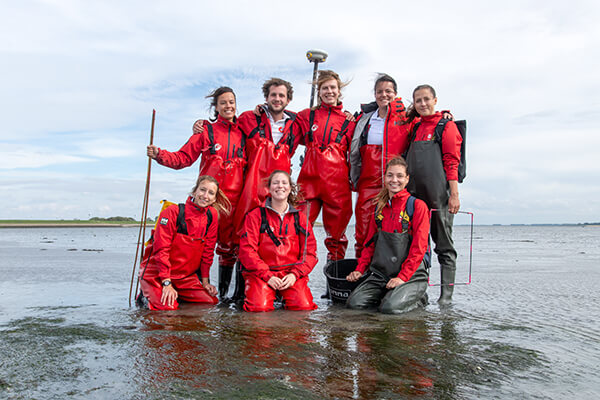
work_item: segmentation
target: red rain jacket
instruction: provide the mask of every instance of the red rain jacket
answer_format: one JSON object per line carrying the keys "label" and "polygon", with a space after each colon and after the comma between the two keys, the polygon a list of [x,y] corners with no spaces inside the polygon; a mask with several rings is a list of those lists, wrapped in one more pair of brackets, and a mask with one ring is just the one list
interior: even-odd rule
{"label": "red rain jacket", "polygon": [[[269,208],[269,199],[268,198],[265,209],[268,224],[276,238],[281,242],[278,247],[267,232],[261,232],[261,207],[254,209],[247,215],[244,226],[245,231],[240,240],[239,258],[244,267],[248,272],[253,273],[266,282],[274,275],[273,271],[287,269],[298,278],[306,276],[311,272],[317,263],[316,242],[310,223],[308,225],[306,216],[290,205],[289,211],[281,218],[277,212]],[[301,228],[308,233],[308,238],[303,234],[297,234],[295,223],[294,213],[297,213]],[[305,252],[306,256],[303,261]]]}
{"label": "red rain jacket", "polygon": [[[422,200],[415,199],[414,210],[413,216],[409,223],[409,232],[412,236],[412,240],[407,258],[403,263],[398,277],[407,283],[420,265],[427,250],[428,244],[428,238],[430,225],[429,220],[429,209]],[[383,217],[382,224],[382,230],[389,232],[397,231],[402,233],[402,218],[405,213],[406,203],[411,194],[405,189],[395,195],[391,200],[391,207],[389,203],[382,210]],[[372,243],[368,246],[364,247],[356,269],[363,273],[367,270],[373,256],[376,244]],[[377,226],[374,216],[370,220],[367,236],[367,240],[373,237],[377,231]]]}
{"label": "red rain jacket", "polygon": [[[193,203],[191,197],[185,202],[185,222],[187,226],[188,236],[177,232],[177,217],[179,213],[179,208],[177,204],[169,206],[161,212],[156,229],[152,234],[153,240],[145,251],[150,252],[148,260],[146,255],[140,269],[144,279],[150,279],[158,276],[162,280],[169,278],[175,280],[187,277],[199,271],[201,277],[205,278],[209,277],[209,271],[213,261],[214,251],[217,238],[218,224],[218,212],[212,207],[200,207]],[[208,219],[207,212],[212,214],[212,221],[207,229]]]}
{"label": "red rain jacket", "polygon": [[224,191],[234,207],[236,203],[243,185],[243,173],[246,162],[245,150],[243,144],[242,133],[237,124],[227,121],[218,115],[217,121],[211,124],[214,140],[210,140],[210,130],[205,123],[203,133],[192,135],[188,141],[176,153],[160,149],[156,161],[160,164],[175,169],[181,169],[191,165],[202,155],[200,167],[200,175],[210,175],[217,179],[220,189]]}

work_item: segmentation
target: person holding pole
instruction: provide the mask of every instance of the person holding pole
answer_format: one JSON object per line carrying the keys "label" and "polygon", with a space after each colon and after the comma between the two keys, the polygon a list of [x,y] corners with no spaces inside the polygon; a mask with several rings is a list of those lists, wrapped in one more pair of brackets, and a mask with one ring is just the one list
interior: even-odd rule
{"label": "person holding pole", "polygon": [[251,312],[273,311],[274,307],[273,303],[278,292],[281,296],[286,310],[312,310],[317,308],[307,284],[309,274],[317,263],[316,244],[312,228],[304,214],[294,207],[298,200],[297,188],[287,171],[274,170],[268,178],[269,195],[263,206],[254,209],[247,214],[244,224],[244,232],[240,240],[240,261],[243,267],[243,276],[245,283],[245,291],[244,310]]}
{"label": "person holding pole", "polygon": [[212,264],[217,236],[219,215],[226,215],[230,210],[230,204],[214,177],[202,174],[198,179],[185,204],[171,205],[163,210],[158,217],[158,222],[144,253],[143,261],[140,265],[140,275],[141,291],[137,303],[152,310],[173,310],[178,308],[178,300],[196,303],[215,304],[219,301],[216,297],[217,290],[209,281],[209,271]]}
{"label": "person holding pole", "polygon": [[380,312],[397,314],[409,311],[420,305],[425,305],[429,264],[427,254],[429,227],[429,210],[424,202],[412,196],[405,188],[411,178],[407,172],[407,164],[402,157],[395,157],[386,164],[384,179],[384,186],[376,197],[376,209],[370,220],[367,236],[370,239],[366,242],[356,269],[345,278],[354,283],[369,269],[371,274],[350,295],[346,304],[348,308],[356,309],[379,308]]}
{"label": "person holding pole", "polygon": [[352,201],[349,175],[348,152],[356,123],[350,121],[342,110],[341,90],[344,86],[338,74],[330,70],[321,70],[318,75],[317,82],[318,99],[316,107],[303,110],[297,116],[302,133],[300,143],[306,146],[305,156],[298,180],[298,184],[309,208],[309,219],[312,225],[322,209],[323,211],[323,223],[326,234],[325,244],[328,250],[327,261],[344,259],[348,242],[345,231],[352,214]]}
{"label": "person holding pole", "polygon": [[423,200],[431,210],[431,235],[441,269],[441,293],[437,303],[444,304],[450,303],[454,288],[457,252],[454,247],[452,232],[454,215],[459,212],[460,204],[458,185],[458,169],[461,158],[462,137],[454,121],[445,119],[442,113],[434,111],[437,101],[435,90],[429,85],[421,85],[413,90],[413,103],[407,111],[408,124],[420,116],[420,121],[416,124],[410,135],[406,158],[411,179],[408,185],[408,191],[418,198]]}
{"label": "person holding pole", "polygon": [[246,165],[245,141],[236,119],[236,98],[232,89],[228,87],[220,87],[207,96],[211,101],[211,106],[214,110],[211,124],[207,124],[202,134],[193,134],[185,145],[178,152],[170,152],[153,145],[147,146],[147,154],[160,164],[171,168],[179,169],[191,166],[201,155],[200,175],[209,175],[215,178],[231,204],[232,212],[222,217],[219,222],[217,254],[219,254],[219,286],[229,286],[234,265],[237,259],[239,241],[235,234],[233,219],[243,186],[244,169]]}

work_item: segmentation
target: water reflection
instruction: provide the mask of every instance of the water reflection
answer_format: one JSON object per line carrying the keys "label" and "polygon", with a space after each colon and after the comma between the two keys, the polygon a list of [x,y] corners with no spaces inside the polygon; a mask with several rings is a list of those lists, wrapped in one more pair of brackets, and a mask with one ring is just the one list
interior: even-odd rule
{"label": "water reflection", "polygon": [[139,376],[152,377],[152,387],[177,387],[203,391],[222,395],[236,393],[244,398],[252,398],[251,393],[258,393],[265,398],[277,398],[282,395],[286,398],[426,398],[442,394],[451,398],[455,395],[453,379],[448,379],[442,360],[432,359],[432,354],[440,351],[438,347],[455,346],[457,335],[450,322],[444,329],[453,332],[447,344],[444,336],[435,340],[434,328],[424,312],[405,318],[350,311],[333,307],[324,313],[276,311],[272,313],[252,314],[229,310],[189,309],[172,312],[157,312],[145,314],[141,319],[145,336],[137,353],[136,366],[140,369]]}

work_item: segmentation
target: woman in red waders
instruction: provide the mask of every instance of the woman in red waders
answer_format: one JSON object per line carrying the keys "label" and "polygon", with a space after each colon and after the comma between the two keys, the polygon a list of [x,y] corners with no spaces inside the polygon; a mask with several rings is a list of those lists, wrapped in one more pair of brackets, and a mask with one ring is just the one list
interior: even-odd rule
{"label": "woman in red waders", "polygon": [[281,296],[286,310],[311,310],[316,309],[311,292],[307,285],[309,274],[317,263],[316,244],[311,225],[307,223],[306,216],[294,207],[297,200],[297,189],[287,171],[276,170],[269,176],[268,183],[270,197],[266,199],[264,206],[256,208],[247,214],[244,225],[245,231],[240,240],[240,261],[242,265],[245,284],[245,293],[244,310],[251,312],[273,311],[273,303],[278,292]]}
{"label": "woman in red waders", "polygon": [[[454,215],[460,210],[460,204],[458,186],[458,168],[461,156],[462,137],[454,121],[442,121],[443,114],[434,110],[437,100],[435,90],[429,85],[420,85],[413,92],[413,105],[407,110],[407,117],[409,122],[420,116],[420,121],[416,124],[410,136],[410,141],[406,158],[411,179],[407,188],[409,192],[426,203],[428,207],[436,210],[431,213],[431,235],[441,269],[441,293],[438,303],[445,304],[450,302],[453,294],[457,254],[454,247],[452,233]],[[437,137],[436,128],[440,123],[444,124],[441,138]]]}
{"label": "woman in red waders", "polygon": [[233,90],[228,87],[220,87],[207,97],[212,99],[211,104],[214,108],[213,123],[207,125],[201,134],[192,135],[186,144],[177,152],[170,152],[153,145],[148,146],[147,151],[148,155],[160,164],[177,170],[192,165],[201,156],[200,175],[209,175],[214,177],[231,203],[232,209],[231,213],[220,219],[219,224],[217,254],[219,254],[219,292],[226,294],[229,286],[234,265],[237,259],[237,255],[239,240],[235,234],[233,223],[233,217],[243,186],[243,176],[246,163],[246,156],[242,131],[238,128],[235,115],[236,111],[236,99]]}
{"label": "woman in red waders", "polygon": [[323,223],[326,234],[325,245],[328,251],[327,261],[339,260],[344,258],[348,242],[345,232],[352,214],[352,201],[349,174],[348,151],[356,123],[348,121],[342,110],[340,89],[344,86],[337,73],[327,70],[321,70],[317,79],[318,97],[318,104],[315,108],[302,110],[297,116],[302,134],[300,142],[306,146],[305,156],[298,180],[302,194],[309,206],[309,219],[313,225],[322,208],[323,214]]}
{"label": "woman in red waders", "polygon": [[350,175],[353,186],[358,193],[357,202],[355,208],[355,250],[356,258],[360,258],[364,242],[367,236],[367,230],[375,209],[375,198],[383,187],[383,179],[384,167],[389,160],[404,153],[407,147],[410,128],[410,124],[406,124],[405,108],[401,98],[397,97],[397,85],[394,79],[386,74],[380,74],[376,80],[374,88],[375,102],[361,105],[361,113],[356,123],[350,153]]}
{"label": "woman in red waders", "polygon": [[230,210],[230,205],[215,178],[204,174],[198,178],[197,182],[185,204],[172,205],[161,211],[156,229],[152,233],[152,237],[144,252],[144,257],[140,269],[141,292],[137,303],[152,310],[173,310],[178,308],[178,300],[195,303],[217,304],[217,289],[209,283],[209,271],[212,264],[217,237],[219,214],[226,215]]}
{"label": "woman in red waders", "polygon": [[429,212],[425,203],[414,197],[405,189],[410,178],[407,172],[407,164],[403,158],[397,156],[386,164],[384,179],[384,187],[376,197],[377,201],[376,211],[371,218],[367,235],[369,239],[365,244],[356,269],[347,276],[347,281],[356,282],[369,268],[370,276],[351,293],[346,303],[347,307],[355,309],[379,308],[381,312],[394,314],[406,312],[427,303],[426,293],[429,263],[426,255],[428,244],[429,222]]}

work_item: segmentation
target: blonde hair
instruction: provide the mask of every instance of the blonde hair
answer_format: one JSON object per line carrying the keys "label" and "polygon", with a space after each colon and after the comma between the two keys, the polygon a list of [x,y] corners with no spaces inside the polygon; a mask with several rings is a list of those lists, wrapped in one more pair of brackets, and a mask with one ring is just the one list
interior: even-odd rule
{"label": "blonde hair", "polygon": [[[380,214],[385,206],[389,201],[391,197],[388,189],[384,186],[375,198],[376,206],[376,215]],[[385,169],[386,174],[390,167],[395,166],[400,166],[404,167],[406,173],[407,171],[407,164],[403,157],[399,156],[394,158],[387,162]]]}
{"label": "blonde hair", "polygon": [[[337,82],[340,93],[338,100],[338,106],[341,102],[340,101],[342,97],[341,90],[349,84],[349,82],[342,82],[342,81],[338,74],[331,70],[319,70],[318,77],[316,81],[317,89],[317,93],[323,84],[327,81],[333,79]],[[317,105],[316,107],[320,106],[321,102],[320,96],[317,95]]]}
{"label": "blonde hair", "polygon": [[200,175],[197,180],[197,181],[190,194],[192,197],[194,192],[195,193],[201,183],[207,181],[216,185],[217,187],[216,200],[211,206],[215,208],[220,215],[229,215],[231,212],[231,204],[228,198],[220,188],[219,182],[213,177],[209,175]]}

